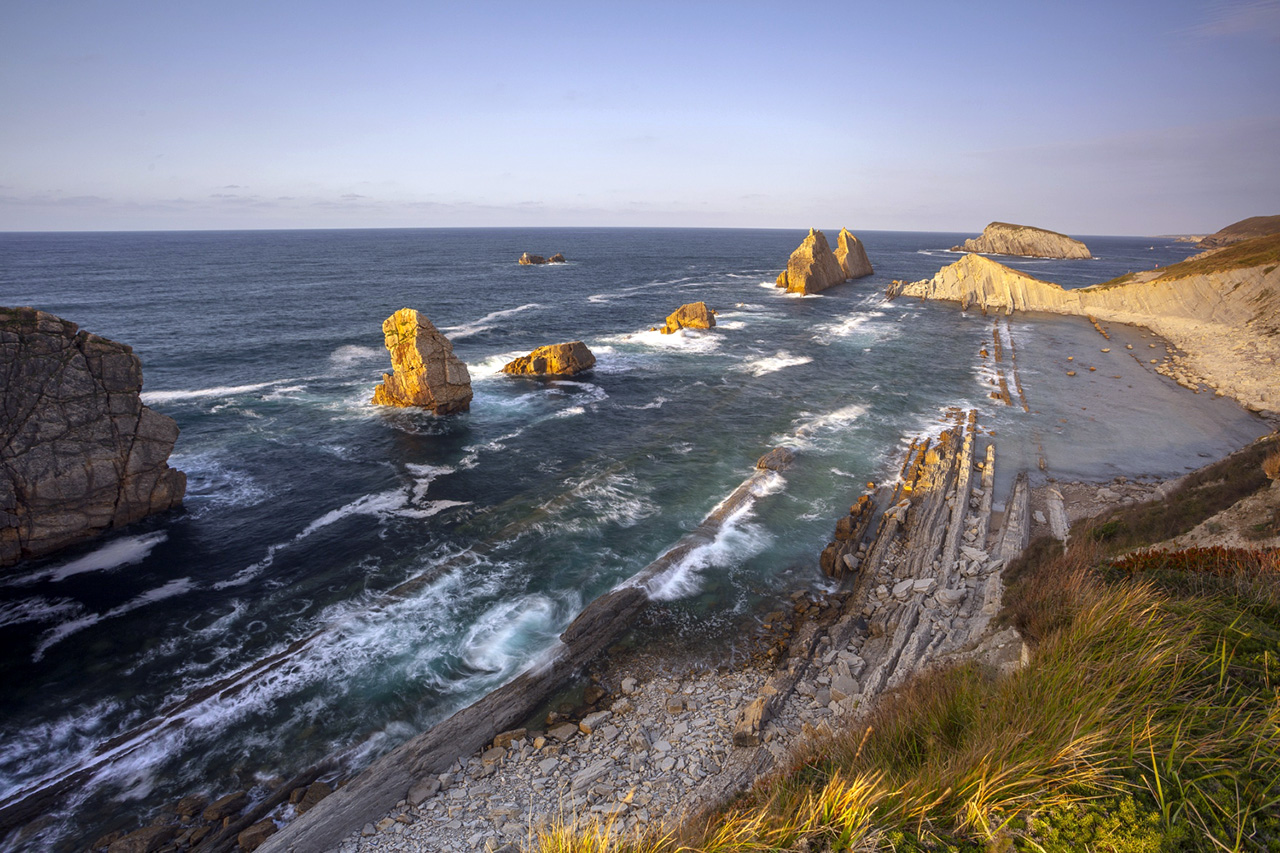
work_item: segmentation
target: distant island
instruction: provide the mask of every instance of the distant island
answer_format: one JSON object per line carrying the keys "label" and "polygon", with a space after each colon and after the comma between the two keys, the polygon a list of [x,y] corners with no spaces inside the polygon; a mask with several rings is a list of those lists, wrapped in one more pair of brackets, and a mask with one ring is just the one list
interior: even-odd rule
{"label": "distant island", "polygon": [[989,223],[980,237],[966,240],[963,244],[951,247],[953,251],[1049,258],[1074,259],[1092,259],[1092,254],[1084,243],[1059,233],[1035,227],[1001,222]]}

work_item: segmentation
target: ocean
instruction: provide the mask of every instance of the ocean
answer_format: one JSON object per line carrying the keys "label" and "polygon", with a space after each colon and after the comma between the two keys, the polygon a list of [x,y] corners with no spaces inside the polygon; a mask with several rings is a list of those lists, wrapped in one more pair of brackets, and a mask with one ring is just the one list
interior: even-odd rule
{"label": "ocean", "polygon": [[[542,654],[585,603],[629,578],[688,532],[751,473],[756,458],[779,444],[796,449],[796,463],[654,588],[675,629],[691,639],[746,622],[792,591],[824,586],[816,561],[836,522],[869,481],[891,480],[903,444],[932,429],[948,406],[975,407],[997,439],[1002,490],[1020,468],[1063,479],[1180,475],[1268,431],[1231,400],[1193,394],[1119,352],[1096,373],[1067,379],[1062,359],[1100,360],[1098,335],[1085,319],[1027,315],[1005,319],[882,295],[891,279],[924,279],[959,256],[944,250],[969,234],[858,231],[877,273],[808,298],[783,294],[772,282],[805,234],[788,230],[636,229],[408,229],[331,231],[0,234],[0,305],[31,305],[132,346],[144,364],[144,401],[182,429],[170,464],[189,475],[185,508],[5,573],[0,590],[0,812],[69,779],[37,825],[7,833],[1,849],[79,849],[110,829],[133,829],[183,795],[264,788],[329,755],[347,774],[508,680]],[[399,307],[417,308],[448,336],[470,370],[475,394],[470,413],[445,418],[368,403],[388,362],[380,323]],[[1186,258],[1192,247],[1154,238],[1085,237],[1095,261],[1000,260],[1071,288]],[[538,345],[582,339],[598,358],[592,373],[558,381],[506,376],[501,365]],[[1014,342],[1030,412],[992,400],[992,370],[980,352],[995,332]],[[681,304],[697,300],[718,311],[716,329],[665,336],[652,329]],[[566,255],[565,265],[518,267],[523,252]],[[1111,330],[1138,347],[1155,342],[1138,330]]]}

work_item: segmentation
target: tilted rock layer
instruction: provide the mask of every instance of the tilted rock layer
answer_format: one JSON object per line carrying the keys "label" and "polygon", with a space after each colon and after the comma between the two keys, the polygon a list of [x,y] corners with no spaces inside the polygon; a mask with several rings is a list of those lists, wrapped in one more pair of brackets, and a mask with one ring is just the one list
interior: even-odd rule
{"label": "tilted rock layer", "polygon": [[0,566],[40,556],[182,504],[187,477],[166,464],[179,432],[175,422],[141,403],[142,374],[140,361],[129,346],[82,331],[73,323],[31,308],[0,308],[0,373],[4,390],[0,421]]}
{"label": "tilted rock layer", "polygon": [[849,279],[859,278],[873,274],[874,270],[867,256],[864,246],[858,238],[846,229],[842,228],[838,236],[837,247],[834,253],[844,275]]}
{"label": "tilted rock layer", "polygon": [[890,295],[956,301],[990,310],[1021,310],[1089,316],[1102,320],[1145,326],[1187,352],[1192,366],[1205,382],[1256,411],[1280,411],[1280,385],[1276,380],[1280,363],[1280,268],[1277,264],[1183,273],[1204,268],[1177,266],[1154,271],[1149,278],[1128,283],[1110,283],[1070,290],[1011,269],[979,255],[968,255],[939,271],[931,280],[891,285]]}
{"label": "tilted rock layer", "polygon": [[1048,258],[1077,259],[1090,259],[1092,255],[1084,243],[1053,231],[1027,226],[998,222],[991,222],[980,237],[966,240],[961,246],[951,247],[955,251],[960,251]]}
{"label": "tilted rock layer", "polygon": [[569,376],[591,369],[597,360],[582,340],[539,347],[529,355],[517,358],[503,367],[503,373],[522,375],[562,375]]}
{"label": "tilted rock layer", "polygon": [[469,373],[465,364],[453,354],[452,344],[428,320],[413,309],[404,308],[397,311],[383,322],[384,342],[391,355],[393,374],[383,374],[383,382],[377,386],[372,400],[372,404],[403,407],[414,406],[428,409],[439,415],[468,411],[473,396]]}
{"label": "tilted rock layer", "polygon": [[664,325],[660,330],[662,334],[672,334],[682,328],[709,329],[716,325],[714,311],[709,310],[704,301],[683,305],[667,317]]}
{"label": "tilted rock layer", "polygon": [[840,262],[830,248],[824,234],[816,229],[810,229],[805,239],[789,258],[786,270],[779,274],[775,284],[789,292],[807,294],[821,291],[847,280],[847,276]]}

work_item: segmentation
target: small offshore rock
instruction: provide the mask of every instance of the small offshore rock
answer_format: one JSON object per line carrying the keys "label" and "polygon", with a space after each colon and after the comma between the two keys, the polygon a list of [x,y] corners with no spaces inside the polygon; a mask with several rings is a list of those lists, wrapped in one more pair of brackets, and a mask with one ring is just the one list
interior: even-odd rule
{"label": "small offshore rock", "polygon": [[571,376],[592,369],[596,363],[596,358],[581,340],[538,347],[526,356],[522,356],[511,361],[502,368],[502,372],[515,375],[552,375]]}
{"label": "small offshore rock", "polygon": [[667,317],[665,324],[659,331],[663,334],[671,334],[683,328],[708,329],[716,325],[714,312],[709,310],[705,302],[697,302],[683,305]]}

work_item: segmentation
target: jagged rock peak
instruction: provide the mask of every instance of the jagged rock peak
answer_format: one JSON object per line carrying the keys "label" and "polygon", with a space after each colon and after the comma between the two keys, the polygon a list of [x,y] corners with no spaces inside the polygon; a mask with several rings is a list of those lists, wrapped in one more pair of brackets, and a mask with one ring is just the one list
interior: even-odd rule
{"label": "jagged rock peak", "polygon": [[529,354],[515,359],[503,367],[503,373],[522,375],[559,375],[570,376],[590,369],[596,364],[596,359],[587,346],[581,340],[539,347]]}
{"label": "jagged rock peak", "polygon": [[984,230],[980,237],[966,240],[962,245],[952,247],[952,251],[960,251],[1033,257],[1073,259],[1091,259],[1092,255],[1084,243],[1059,233],[1034,227],[993,221]]}
{"label": "jagged rock peak", "polygon": [[562,253],[557,253],[548,258],[538,255],[533,255],[528,252],[524,252],[518,260],[519,265],[539,265],[546,264],[565,263],[566,259]]}
{"label": "jagged rock peak", "polygon": [[0,567],[40,556],[182,504],[187,477],[166,464],[179,432],[175,421],[141,404],[142,364],[129,346],[78,329],[76,324],[32,308],[0,308],[0,384],[3,388],[0,429]]}
{"label": "jagged rock peak", "polygon": [[438,416],[467,411],[473,396],[469,373],[465,364],[453,354],[452,343],[415,309],[403,308],[391,315],[382,325],[385,346],[390,352],[393,368],[393,374],[383,374],[383,382],[376,387],[372,401],[373,405],[414,406],[429,409]]}
{"label": "jagged rock peak", "polygon": [[791,254],[786,268],[777,278],[776,285],[788,292],[807,294],[824,290],[847,279],[840,262],[830,248],[824,234],[820,231],[811,228],[801,245]]}
{"label": "jagged rock peak", "polygon": [[852,279],[871,275],[874,271],[861,241],[846,228],[842,228],[838,235],[837,246],[834,254],[846,278]]}
{"label": "jagged rock peak", "polygon": [[672,334],[682,328],[708,329],[716,326],[715,312],[707,307],[705,302],[697,302],[683,305],[667,317],[665,324],[660,330],[662,334]]}

